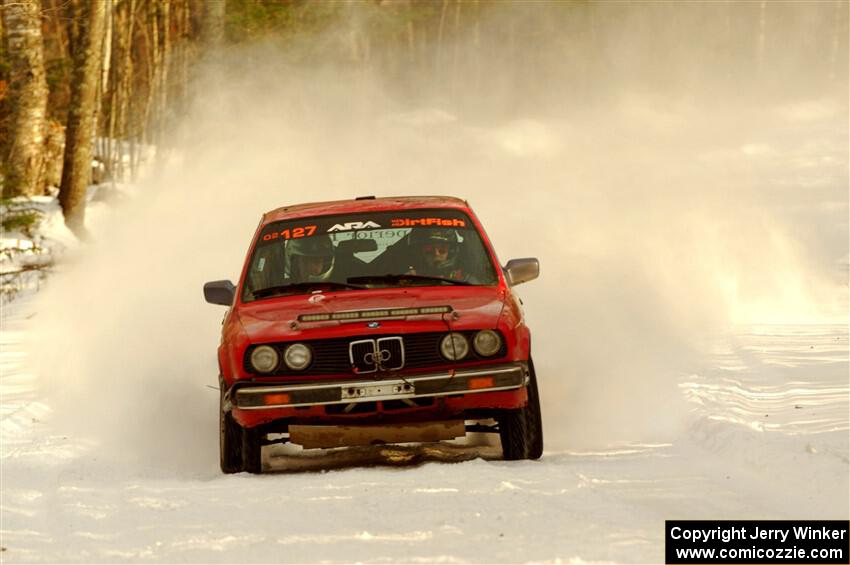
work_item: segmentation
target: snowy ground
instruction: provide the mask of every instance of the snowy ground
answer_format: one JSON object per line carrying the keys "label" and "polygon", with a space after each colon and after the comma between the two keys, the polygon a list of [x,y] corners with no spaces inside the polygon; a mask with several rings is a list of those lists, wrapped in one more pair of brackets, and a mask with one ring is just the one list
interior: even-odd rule
{"label": "snowy ground", "polygon": [[[198,461],[193,470],[174,473],[157,466],[126,462],[119,451],[56,428],[51,422],[51,400],[38,393],[37,376],[25,371],[23,341],[37,314],[34,300],[21,300],[4,310],[2,338],[2,561],[7,562],[282,562],[411,562],[662,562],[664,519],[687,518],[844,519],[848,514],[848,334],[846,325],[747,327],[719,339],[708,371],[681,376],[679,390],[691,408],[686,430],[671,443],[607,445],[584,451],[547,451],[540,462],[499,462],[494,448],[441,445],[351,449],[319,454],[274,448],[266,451],[264,476],[218,474],[214,460]],[[199,442],[214,442],[214,417],[211,402],[210,429],[200,431]],[[556,425],[555,414],[545,414],[549,426]]]}

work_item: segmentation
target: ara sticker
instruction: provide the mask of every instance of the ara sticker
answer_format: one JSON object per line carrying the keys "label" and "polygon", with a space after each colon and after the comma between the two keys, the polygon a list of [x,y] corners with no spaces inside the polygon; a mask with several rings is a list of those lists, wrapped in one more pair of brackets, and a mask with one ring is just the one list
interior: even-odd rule
{"label": "ara sticker", "polygon": [[371,228],[381,228],[380,225],[372,221],[361,222],[359,221],[354,221],[352,222],[348,222],[341,224],[336,224],[331,227],[327,230],[328,232],[345,231],[364,229]]}
{"label": "ara sticker", "polygon": [[262,257],[261,257],[258,262],[256,270],[260,272],[264,271],[264,267],[266,262],[266,258]]}

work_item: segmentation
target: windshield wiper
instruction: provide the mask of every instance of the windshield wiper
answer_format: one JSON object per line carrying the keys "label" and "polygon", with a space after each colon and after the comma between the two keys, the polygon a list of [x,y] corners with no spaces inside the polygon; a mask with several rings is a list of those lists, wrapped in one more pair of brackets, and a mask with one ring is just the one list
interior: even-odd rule
{"label": "windshield wiper", "polygon": [[404,282],[441,282],[456,285],[460,285],[469,286],[473,283],[443,277],[412,274],[387,274],[385,275],[371,275],[352,277],[347,278],[347,283],[360,284],[389,283],[390,284]]}
{"label": "windshield wiper", "polygon": [[360,285],[328,281],[321,281],[311,282],[303,282],[284,285],[280,285],[259,289],[252,292],[254,298],[261,298],[280,294],[295,293],[312,289],[321,290],[358,289],[364,288]]}

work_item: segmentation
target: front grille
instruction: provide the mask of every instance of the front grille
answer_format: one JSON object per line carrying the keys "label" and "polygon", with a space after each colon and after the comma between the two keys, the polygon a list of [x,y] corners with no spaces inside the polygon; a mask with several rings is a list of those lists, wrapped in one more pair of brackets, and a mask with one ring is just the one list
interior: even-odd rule
{"label": "front grille", "polygon": [[375,341],[370,339],[368,340],[359,340],[350,342],[349,354],[349,361],[351,366],[359,374],[376,372],[378,368],[375,349]]}
{"label": "front grille", "polygon": [[380,356],[380,365],[381,369],[390,371],[399,370],[404,367],[405,354],[402,337],[390,337],[376,340],[377,350],[376,355]]}
{"label": "front grille", "polygon": [[[384,362],[385,368],[392,370],[399,365],[395,362],[403,347],[404,369],[420,369],[452,363],[443,358],[439,350],[440,340],[445,336],[445,332],[419,333],[395,335],[374,335],[365,340],[363,336],[301,341],[312,349],[313,361],[306,370],[295,372],[287,368],[283,362],[283,352],[290,343],[275,343],[269,344],[277,349],[281,358],[280,366],[273,372],[261,376],[290,376],[313,375],[354,374],[351,364],[350,345],[355,342],[363,342],[362,350],[360,344],[355,345],[360,355],[355,354],[355,359],[362,360],[365,351],[372,351],[372,340],[381,340],[381,348],[389,351],[391,357]],[[249,362],[251,352],[255,346],[247,348],[243,362],[243,366],[248,373],[256,374]],[[482,360],[470,345],[469,355],[459,362],[466,362]],[[358,363],[358,374],[375,371],[375,366]],[[503,338],[502,348],[498,353],[486,360],[498,360],[506,355],[506,346]],[[476,332],[476,330],[459,332],[466,336],[470,343]],[[385,338],[402,338],[393,340],[385,340]]]}

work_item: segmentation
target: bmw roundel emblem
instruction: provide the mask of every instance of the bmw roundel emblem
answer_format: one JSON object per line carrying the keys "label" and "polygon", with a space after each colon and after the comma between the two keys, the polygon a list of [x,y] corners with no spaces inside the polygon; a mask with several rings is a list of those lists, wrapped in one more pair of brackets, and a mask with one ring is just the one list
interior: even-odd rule
{"label": "bmw roundel emblem", "polygon": [[380,327],[380,323],[376,321],[373,321],[366,324],[368,328],[373,329],[378,328]]}

